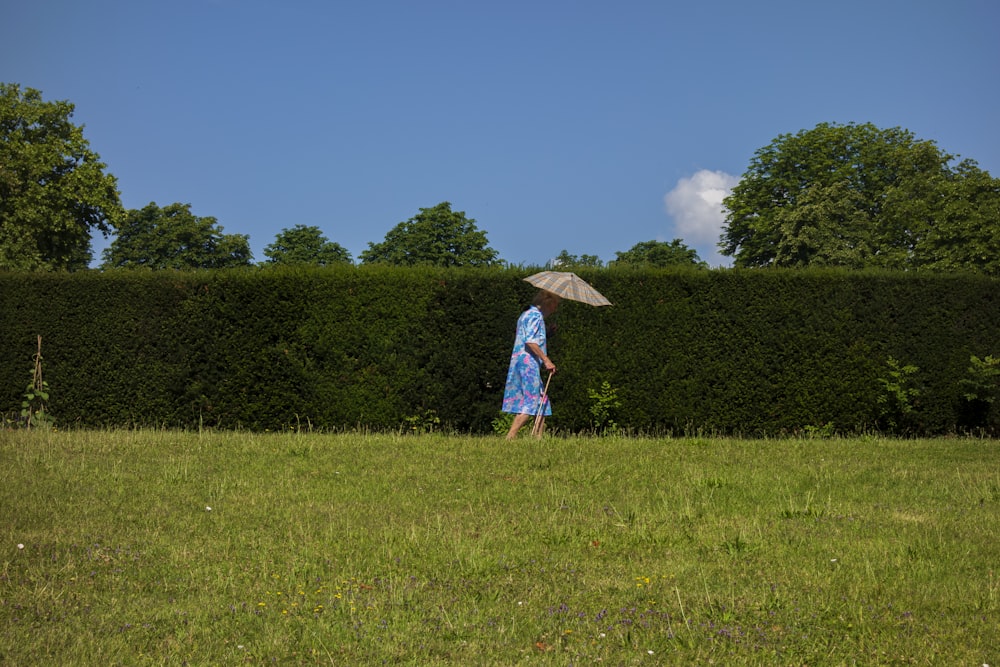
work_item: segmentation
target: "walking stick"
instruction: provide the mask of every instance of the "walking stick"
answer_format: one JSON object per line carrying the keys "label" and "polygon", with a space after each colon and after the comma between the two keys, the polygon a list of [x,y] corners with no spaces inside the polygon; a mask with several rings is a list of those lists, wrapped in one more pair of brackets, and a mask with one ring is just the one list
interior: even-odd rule
{"label": "walking stick", "polygon": [[550,373],[547,378],[544,390],[540,401],[539,408],[536,414],[532,430],[532,435],[540,438],[544,430],[544,423],[545,419],[544,410],[547,399],[547,393],[550,381],[554,373]]}

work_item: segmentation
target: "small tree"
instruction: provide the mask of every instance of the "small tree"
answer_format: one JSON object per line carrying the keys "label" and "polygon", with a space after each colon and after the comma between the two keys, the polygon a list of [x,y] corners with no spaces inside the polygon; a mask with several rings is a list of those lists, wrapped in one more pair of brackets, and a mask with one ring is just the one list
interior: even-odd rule
{"label": "small tree", "polygon": [[31,383],[27,387],[22,404],[21,416],[24,420],[25,427],[30,428],[40,426],[51,426],[53,421],[47,410],[47,405],[49,398],[49,390],[47,382],[42,379],[42,357],[41,352],[42,338],[39,334],[37,338],[37,352],[34,356],[34,364]]}
{"label": "small tree", "polygon": [[288,265],[297,264],[310,264],[324,266],[339,263],[353,263],[350,252],[338,243],[329,241],[322,233],[320,229],[314,226],[297,225],[290,229],[283,229],[276,237],[275,241],[264,249],[265,256],[269,258],[268,263]]}
{"label": "small tree", "polygon": [[588,268],[599,268],[603,267],[603,262],[598,256],[585,254],[579,256],[570,254],[565,248],[549,263],[551,267],[557,269],[566,270],[577,267]]}
{"label": "small tree", "polygon": [[903,364],[890,355],[886,362],[888,369],[888,377],[878,377],[878,382],[881,387],[881,391],[877,397],[877,401],[880,407],[880,417],[882,426],[893,432],[904,430],[915,410],[914,401],[921,393],[919,389],[913,386],[914,376],[920,371],[917,366],[910,364]]}
{"label": "small tree", "polygon": [[477,228],[474,219],[466,218],[465,213],[452,211],[450,202],[443,202],[432,208],[424,208],[410,220],[400,223],[388,232],[382,243],[369,243],[367,249],[359,256],[362,263],[384,263],[403,266],[427,265],[447,267],[454,266],[484,267],[498,264],[498,253],[488,246],[486,234]]}
{"label": "small tree", "polygon": [[1000,357],[995,357],[991,355],[981,358],[975,355],[970,355],[970,363],[966,375],[960,382],[964,403],[961,407],[960,415],[963,427],[972,428],[981,428],[989,426],[990,414],[1000,398]]}
{"label": "small tree", "polygon": [[615,264],[624,265],[647,266],[660,268],[670,266],[693,266],[701,268],[707,268],[707,264],[698,257],[697,251],[688,247],[678,238],[670,242],[652,240],[638,243],[625,252],[616,252]]}
{"label": "small tree", "polygon": [[248,235],[224,234],[214,217],[197,217],[190,212],[190,204],[175,203],[161,208],[153,202],[140,210],[130,210],[111,245],[103,251],[103,268],[195,269],[202,268],[230,268],[250,265],[252,257]]}
{"label": "small tree", "polygon": [[589,409],[592,416],[592,423],[596,433],[614,432],[619,428],[615,419],[617,412],[622,406],[617,391],[606,379],[601,384],[600,391],[588,387],[588,395],[591,400],[591,404]]}

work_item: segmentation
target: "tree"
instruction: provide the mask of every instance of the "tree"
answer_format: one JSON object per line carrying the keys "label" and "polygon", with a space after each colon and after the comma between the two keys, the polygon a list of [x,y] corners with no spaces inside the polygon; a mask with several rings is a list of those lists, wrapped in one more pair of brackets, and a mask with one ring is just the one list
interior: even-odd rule
{"label": "tree", "polygon": [[247,235],[222,233],[222,228],[213,217],[197,217],[190,212],[190,204],[175,203],[161,208],[152,202],[141,210],[128,210],[124,224],[119,227],[117,236],[103,252],[103,268],[195,269],[200,268],[229,268],[250,265],[252,258]]}
{"label": "tree", "polygon": [[267,246],[263,251],[271,264],[312,264],[322,266],[338,263],[354,263],[350,252],[338,243],[329,241],[322,233],[320,229],[314,226],[297,225],[290,229],[283,229],[276,237],[275,242]]}
{"label": "tree", "polygon": [[625,252],[616,252],[615,264],[624,265],[650,266],[659,268],[671,266],[695,266],[701,268],[707,268],[707,264],[698,257],[697,251],[688,247],[679,239],[668,242],[652,240],[638,243]]}
{"label": "tree", "polygon": [[408,221],[400,223],[388,232],[383,242],[377,244],[369,243],[367,248],[359,257],[363,263],[386,263],[396,265],[412,266],[416,265],[485,267],[498,263],[498,253],[488,246],[486,234],[477,228],[474,219],[467,219],[464,212],[452,212],[450,202],[443,202],[432,208],[422,208],[419,213]]}
{"label": "tree", "polygon": [[[917,141],[910,132],[899,128],[880,129],[870,124],[822,124],[796,135],[783,135],[756,152],[749,168],[724,202],[728,212],[720,246],[724,254],[735,257],[735,267],[806,266],[881,267],[895,269],[966,269],[996,272],[995,253],[984,259],[980,250],[1000,244],[1000,219],[996,214],[1000,197],[998,183],[969,159],[949,168],[955,157],[940,151],[933,141]],[[966,240],[975,241],[973,250],[957,245]]]}
{"label": "tree", "polygon": [[955,173],[937,183],[935,215],[930,219],[926,233],[917,241],[914,252],[917,268],[938,271],[974,271],[994,275],[1000,275],[1000,211],[1000,180],[979,169],[969,160],[958,165]]}
{"label": "tree", "polygon": [[564,249],[549,263],[553,268],[566,269],[577,267],[590,268],[602,268],[603,262],[598,256],[585,254],[580,256],[568,254],[568,250]]}
{"label": "tree", "polygon": [[14,84],[0,84],[0,270],[72,270],[86,268],[91,260],[91,230],[96,229],[107,235],[124,214],[115,177],[104,172],[106,167],[83,136],[83,128],[70,122],[75,106],[66,101],[44,102],[39,91]]}

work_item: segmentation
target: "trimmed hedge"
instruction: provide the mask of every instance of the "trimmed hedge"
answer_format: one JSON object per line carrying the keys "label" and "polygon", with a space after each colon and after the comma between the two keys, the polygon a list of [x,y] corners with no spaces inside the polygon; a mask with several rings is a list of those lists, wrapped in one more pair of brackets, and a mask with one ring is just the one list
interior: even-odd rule
{"label": "trimmed hedge", "polygon": [[[572,342],[558,341],[573,358],[561,360],[582,384],[568,388],[570,399],[562,404],[574,424],[584,421],[589,406],[586,389],[604,379],[617,388],[630,425],[640,429],[709,430],[727,433],[772,434],[830,425],[836,430],[854,432],[877,427],[882,419],[879,397],[885,394],[879,379],[888,377],[888,357],[919,367],[913,412],[898,424],[905,430],[926,434],[953,432],[959,428],[960,384],[972,354],[984,356],[1000,349],[1000,282],[980,277],[816,271],[755,271],[588,275],[599,289],[604,288],[617,306],[605,312],[574,311]],[[600,346],[589,345],[581,338],[598,329]]]}
{"label": "trimmed hedge", "polygon": [[[326,268],[259,268],[226,271],[0,274],[0,413],[15,414],[29,380],[37,334],[43,336],[43,374],[51,389],[50,412],[62,427],[142,426],[277,429],[301,427],[394,429],[440,425],[464,431],[486,432],[498,414],[515,321],[535,290],[522,279],[529,271],[334,266]],[[972,356],[1000,355],[1000,280],[983,277],[834,271],[614,270],[578,271],[616,304],[609,309],[564,302],[554,320],[549,349],[560,370],[552,382],[553,426],[570,431],[589,429],[593,423],[591,391],[608,381],[622,403],[612,418],[621,426],[647,432],[712,432],[751,435],[790,433],[811,427],[850,432],[889,426],[912,434],[933,435],[972,429],[1000,432],[997,405],[971,411],[961,389]],[[884,402],[889,357],[913,366],[911,413]]]}

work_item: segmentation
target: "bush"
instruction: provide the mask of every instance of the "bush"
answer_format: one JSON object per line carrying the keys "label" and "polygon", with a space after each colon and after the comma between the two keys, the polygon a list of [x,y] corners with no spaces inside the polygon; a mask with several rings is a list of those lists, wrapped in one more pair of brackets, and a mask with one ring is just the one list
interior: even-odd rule
{"label": "bush", "polygon": [[[523,269],[448,269],[345,265],[321,268],[277,267],[219,271],[0,274],[0,345],[6,360],[0,368],[0,411],[16,410],[23,398],[24,368],[32,359],[37,334],[46,340],[46,379],[53,389],[48,408],[62,426],[151,426],[283,429],[308,424],[316,428],[408,429],[417,421],[460,431],[490,432],[500,404],[516,319],[534,292]],[[794,433],[816,424],[840,434],[886,426],[887,358],[916,367],[904,425],[908,433],[932,435],[968,428],[997,432],[996,408],[970,410],[969,382],[987,382],[970,374],[969,358],[1000,349],[1000,282],[986,277],[833,271],[637,269],[622,267],[576,271],[616,304],[602,309],[565,301],[551,322],[550,352],[561,370],[549,388],[556,411],[549,422],[563,432],[591,430],[597,419],[639,432],[681,432],[697,429],[747,435]],[[593,389],[614,387],[615,414],[594,415]]]}

